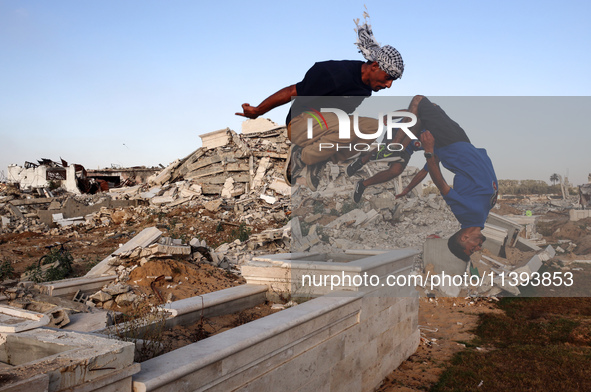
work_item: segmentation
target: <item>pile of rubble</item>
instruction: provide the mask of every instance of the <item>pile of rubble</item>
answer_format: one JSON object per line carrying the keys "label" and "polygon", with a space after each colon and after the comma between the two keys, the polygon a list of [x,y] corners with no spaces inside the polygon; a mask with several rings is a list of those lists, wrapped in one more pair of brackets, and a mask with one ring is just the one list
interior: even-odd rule
{"label": "pile of rubble", "polygon": [[396,195],[407,185],[418,171],[416,167],[409,166],[397,179],[372,187],[367,188],[360,203],[355,203],[352,197],[356,183],[361,179],[370,177],[379,171],[386,169],[388,164],[381,162],[371,162],[366,165],[352,177],[346,175],[346,163],[338,165],[328,162],[320,172],[320,183],[315,193],[302,184],[295,184],[292,193],[292,202],[293,216],[291,229],[293,239],[292,252],[307,251],[328,253],[348,249],[393,249],[420,246],[429,235],[447,236],[459,229],[459,225],[443,199],[434,193],[423,195],[423,189],[415,189],[407,197],[396,199]]}
{"label": "pile of rubble", "polygon": [[[285,209],[289,201],[290,190],[282,176],[289,146],[285,129],[267,120],[256,120],[253,124],[247,125],[241,136],[228,129],[214,132],[203,136],[203,146],[185,158],[175,162],[157,174],[148,179],[148,183],[130,187],[110,189],[108,193],[74,196],[70,194],[54,197],[35,197],[33,191],[29,194],[15,191],[8,195],[5,190],[0,196],[1,232],[43,232],[52,235],[62,228],[81,225],[91,228],[108,225],[113,221],[122,220],[115,214],[124,214],[123,220],[137,218],[151,207],[165,211],[181,206],[193,207],[204,206],[210,211],[217,212],[221,205],[234,207],[242,214],[256,205],[276,206],[275,210]],[[147,206],[127,213],[114,211],[115,208]]]}

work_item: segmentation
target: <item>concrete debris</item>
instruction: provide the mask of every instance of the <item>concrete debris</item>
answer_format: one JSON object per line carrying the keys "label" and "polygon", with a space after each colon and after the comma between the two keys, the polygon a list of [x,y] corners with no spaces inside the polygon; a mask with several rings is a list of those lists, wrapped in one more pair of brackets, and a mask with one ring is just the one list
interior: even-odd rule
{"label": "concrete debris", "polygon": [[97,310],[86,313],[75,313],[69,315],[70,322],[65,326],[62,329],[75,331],[90,332],[103,329],[113,324],[113,319],[112,312]]}
{"label": "concrete debris", "polygon": [[262,134],[269,133],[277,130],[283,127],[268,119],[259,118],[255,119],[248,119],[242,123],[241,130],[243,135]]}
{"label": "concrete debris", "polygon": [[217,147],[222,147],[226,145],[230,140],[229,129],[224,129],[200,135],[200,137],[202,140],[202,144],[203,148],[209,149],[213,149]]}
{"label": "concrete debris", "polygon": [[219,200],[212,200],[207,202],[203,205],[207,211],[214,213],[218,212],[219,211],[221,206],[223,203],[223,201],[218,199]]}
{"label": "concrete debris", "polygon": [[582,208],[584,208],[591,207],[591,175],[589,183],[579,186],[579,203]]}
{"label": "concrete debris", "polygon": [[[444,200],[433,195],[422,196],[417,189],[404,198],[396,199],[395,195],[401,192],[419,170],[409,165],[399,178],[376,186],[367,188],[360,203],[355,204],[352,197],[356,182],[387,168],[388,163],[371,161],[351,177],[347,176],[346,169],[349,162],[338,164],[328,163],[319,169],[319,185],[316,192],[311,192],[303,178],[299,178],[291,189],[291,198],[293,214],[299,217],[299,222],[303,233],[302,240],[298,241],[292,227],[292,252],[302,251],[309,246],[309,252],[329,253],[334,252],[341,253],[346,249],[392,249],[421,246],[428,235],[448,236],[460,228]],[[310,230],[312,225],[316,225],[315,231]]]}

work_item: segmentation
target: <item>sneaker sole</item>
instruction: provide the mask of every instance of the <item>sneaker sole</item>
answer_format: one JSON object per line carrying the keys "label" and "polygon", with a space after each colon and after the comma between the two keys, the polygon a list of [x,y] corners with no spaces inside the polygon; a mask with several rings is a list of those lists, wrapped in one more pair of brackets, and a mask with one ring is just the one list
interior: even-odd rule
{"label": "sneaker sole", "polygon": [[292,184],[291,180],[288,175],[288,172],[290,167],[291,161],[291,157],[293,150],[293,144],[289,149],[288,154],[283,173],[284,178],[286,183],[290,186],[292,186]]}

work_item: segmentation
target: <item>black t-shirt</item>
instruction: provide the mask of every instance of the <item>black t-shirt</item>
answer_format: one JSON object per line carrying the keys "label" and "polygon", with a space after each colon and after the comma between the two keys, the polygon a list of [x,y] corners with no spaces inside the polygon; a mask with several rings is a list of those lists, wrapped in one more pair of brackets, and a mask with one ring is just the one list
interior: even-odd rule
{"label": "black t-shirt", "polygon": [[[303,80],[296,84],[297,95],[301,97],[324,97],[328,96],[333,97],[343,97],[330,101],[332,107],[340,108],[348,113],[352,113],[361,103],[365,97],[371,96],[372,91],[370,87],[363,82],[361,78],[361,68],[364,63],[360,61],[345,60],[339,61],[330,60],[332,61],[319,62],[315,63],[306,73]],[[289,124],[293,112],[294,117],[301,113],[303,109],[292,106],[285,123]],[[310,103],[310,101],[306,101],[306,106],[317,106]]]}
{"label": "black t-shirt", "polygon": [[418,118],[421,120],[423,129],[428,130],[431,132],[435,140],[435,148],[439,148],[458,142],[465,142],[470,143],[470,141],[464,130],[443,111],[440,106],[435,106],[427,97],[423,97],[419,103],[418,108]]}

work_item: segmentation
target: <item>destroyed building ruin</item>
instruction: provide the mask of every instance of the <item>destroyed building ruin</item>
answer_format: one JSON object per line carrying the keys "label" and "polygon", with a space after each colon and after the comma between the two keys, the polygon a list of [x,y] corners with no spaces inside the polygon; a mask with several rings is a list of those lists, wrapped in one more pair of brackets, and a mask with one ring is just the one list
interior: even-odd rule
{"label": "destroyed building ruin", "polygon": [[160,170],[155,168],[136,167],[130,168],[114,168],[99,170],[86,170],[81,164],[74,164],[70,165],[62,159],[60,163],[47,159],[40,159],[37,164],[26,161],[24,167],[16,165],[9,165],[8,170],[7,184],[17,184],[22,190],[36,190],[46,196],[52,196],[52,189],[60,187],[74,194],[93,194],[107,191],[112,188],[127,186],[144,183],[148,177]]}
{"label": "destroyed building ruin", "polygon": [[[321,272],[323,268],[348,268],[348,272],[378,270],[389,264],[404,272],[421,270],[433,261],[446,262],[438,241],[457,230],[458,225],[442,199],[434,194],[424,195],[416,191],[412,197],[396,200],[395,196],[418,169],[410,167],[401,177],[379,188],[368,188],[361,204],[352,203],[351,196],[356,180],[383,169],[383,163],[371,162],[351,179],[344,174],[345,166],[329,163],[323,168],[317,193],[298,183],[291,189],[281,178],[289,146],[284,127],[260,120],[247,123],[241,134],[225,129],[202,135],[203,146],[141,183],[91,195],[34,197],[30,194],[2,194],[0,198],[1,232],[15,234],[33,232],[43,236],[68,238],[87,249],[97,245],[84,235],[95,230],[118,241],[86,276],[41,284],[41,293],[32,294],[30,282],[7,288],[2,302],[36,303],[38,315],[18,314],[27,318],[47,319],[54,329],[34,328],[19,340],[14,338],[2,348],[6,354],[22,348],[19,344],[35,344],[45,349],[37,357],[24,357],[9,365],[23,370],[27,362],[57,361],[57,367],[21,382],[20,388],[45,388],[56,391],[81,385],[87,390],[154,390],[170,388],[181,391],[189,385],[224,389],[257,388],[279,381],[290,389],[352,386],[355,390],[371,390],[415,349],[419,341],[417,291],[391,296],[359,290],[324,295],[301,289],[293,278],[310,269]],[[64,365],[59,361],[83,350],[88,354],[94,350],[87,339],[71,331],[103,333],[114,324],[111,312],[147,299],[136,291],[133,272],[167,257],[188,265],[203,264],[225,273],[230,270],[246,279],[246,283],[190,298],[176,298],[173,290],[189,283],[175,275],[143,276],[154,297],[162,296],[168,326],[184,324],[247,306],[257,306],[270,297],[318,297],[293,307],[295,300],[280,305],[287,309],[141,363],[134,362],[129,344],[108,348],[119,355],[102,354]],[[480,260],[489,268],[533,272],[554,255],[535,230],[540,215],[509,217],[492,213],[485,230],[490,242]],[[229,227],[238,231],[241,226],[257,229],[244,238],[220,244],[207,239],[208,232]],[[522,246],[535,253],[520,265],[505,265],[504,255]],[[479,295],[502,295],[508,291],[493,282],[480,291]],[[316,370],[311,378],[300,377],[312,366]],[[444,288],[434,295],[457,294]],[[349,371],[353,365],[363,362],[357,373]],[[0,363],[9,361],[0,351]],[[170,220],[165,214],[178,210]],[[59,346],[60,339],[66,339],[69,344]],[[462,288],[460,295],[473,294]]]}

